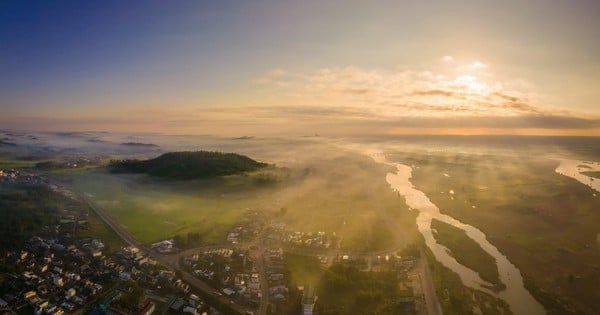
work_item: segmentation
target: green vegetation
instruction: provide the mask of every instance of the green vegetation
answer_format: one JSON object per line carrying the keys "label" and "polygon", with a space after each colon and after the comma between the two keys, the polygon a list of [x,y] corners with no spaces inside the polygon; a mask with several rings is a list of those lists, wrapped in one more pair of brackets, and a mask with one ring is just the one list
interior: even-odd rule
{"label": "green vegetation", "polygon": [[111,175],[100,171],[68,175],[73,179],[74,187],[87,194],[105,211],[113,217],[138,240],[148,243],[177,236],[187,239],[187,233],[200,233],[202,242],[209,243],[221,242],[228,231],[241,217],[247,207],[256,208],[260,200],[255,197],[247,198],[254,195],[252,185],[247,184],[248,178],[209,179],[197,182],[175,182],[169,185],[154,180],[143,175]]}
{"label": "green vegetation", "polygon": [[287,254],[284,259],[285,268],[289,273],[290,288],[309,284],[315,287],[318,298],[315,308],[315,314],[398,314],[398,297],[401,293],[396,272],[363,272],[353,266],[337,263],[328,268],[324,268],[315,257]]}
{"label": "green vegetation", "polygon": [[315,313],[328,314],[397,314],[399,310],[398,307],[398,297],[400,293],[399,281],[395,272],[364,272],[360,271],[355,267],[342,264],[335,264],[325,271],[321,282],[317,288],[319,299],[315,307]]}
{"label": "green vegetation", "polygon": [[226,153],[202,151],[194,152],[176,152],[166,153],[156,158],[142,161],[136,160],[111,161],[110,166],[115,172],[146,173],[152,176],[184,180],[222,176],[239,174],[254,171],[267,166],[267,164],[256,161],[246,156],[233,153]]}
{"label": "green vegetation", "polygon": [[506,302],[481,291],[464,286],[458,274],[447,268],[437,261],[429,249],[425,248],[425,255],[430,267],[436,292],[444,314],[449,315],[461,315],[480,314],[499,315],[512,314]]}
{"label": "green vegetation", "polygon": [[45,225],[55,222],[59,216],[57,212],[65,201],[65,197],[54,193],[48,188],[44,186],[31,186],[11,184],[0,184],[0,228],[0,252],[12,249],[19,248],[25,240],[39,232],[40,228]]}
{"label": "green vegetation", "polygon": [[482,279],[494,285],[493,290],[502,290],[506,286],[500,281],[495,259],[481,248],[481,246],[467,236],[465,231],[435,219],[432,221],[431,228],[435,231],[434,236],[437,242],[445,246],[451,251],[450,254],[461,264],[477,272]]}
{"label": "green vegetation", "polygon": [[7,157],[0,157],[0,169],[23,168],[29,167],[33,167],[37,161],[31,160],[24,160]]}
{"label": "green vegetation", "polygon": [[[600,293],[597,289],[600,282],[600,252],[596,246],[600,216],[600,199],[594,196],[593,190],[573,179],[556,173],[557,161],[522,156],[447,154],[438,153],[425,155],[413,154],[398,154],[395,159],[414,166],[412,181],[416,188],[426,193],[430,200],[439,207],[441,211],[465,223],[473,225],[485,233],[488,240],[519,269],[531,288],[536,287],[545,291],[531,290],[532,294],[552,313],[565,313],[571,308],[582,314],[594,314],[600,307]],[[451,188],[455,194],[448,193]]]}
{"label": "green vegetation", "polygon": [[289,254],[284,255],[284,262],[285,268],[289,273],[289,281],[297,285],[302,286],[305,284],[315,284],[319,282],[323,274],[324,270],[317,257]]}
{"label": "green vegetation", "polygon": [[32,185],[10,184],[0,184],[0,233],[0,253],[12,249],[18,248],[30,237],[39,234],[43,226],[57,223],[62,210],[69,209],[78,209],[88,214],[86,220],[88,224],[86,229],[77,229],[74,234],[78,237],[100,238],[110,250],[117,250],[122,244],[118,236],[97,217],[94,212],[88,209],[81,202],[71,199],[44,186]]}
{"label": "green vegetation", "polygon": [[85,205],[81,204],[84,208],[87,214],[87,220],[88,222],[87,229],[81,229],[77,230],[76,237],[87,237],[100,239],[105,244],[107,252],[112,252],[117,250],[121,248],[124,244],[120,238],[109,226],[104,223],[101,218],[97,216],[95,212],[90,209]]}
{"label": "green vegetation", "polygon": [[373,162],[369,157],[346,154],[342,156],[318,160],[311,163],[311,167],[291,169],[266,167],[253,172],[236,175],[181,181],[169,181],[142,174],[111,174],[100,169],[84,172],[64,174],[66,178],[73,180],[73,186],[89,196],[138,240],[148,243],[177,236],[186,240],[188,233],[198,233],[202,244],[222,242],[226,234],[237,224],[248,209],[260,211],[286,223],[289,229],[297,231],[315,231],[335,232],[343,248],[353,250],[378,250],[410,244],[417,232],[415,222],[416,212],[409,211],[403,201],[389,187],[385,180],[386,168]]}
{"label": "green vegetation", "polygon": [[202,235],[200,233],[194,232],[188,232],[186,236],[183,236],[178,234],[174,236],[174,240],[178,247],[183,248],[191,248],[196,247],[202,245],[203,239]]}

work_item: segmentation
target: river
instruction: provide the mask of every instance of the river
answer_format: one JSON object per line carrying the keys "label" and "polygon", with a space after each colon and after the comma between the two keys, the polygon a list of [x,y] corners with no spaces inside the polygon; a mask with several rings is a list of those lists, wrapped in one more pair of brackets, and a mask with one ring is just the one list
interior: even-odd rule
{"label": "river", "polygon": [[[409,166],[398,163],[389,162],[383,153],[376,151],[367,152],[376,162],[394,167],[397,171],[386,175],[386,180],[392,189],[404,197],[408,206],[418,211],[417,222],[418,229],[425,239],[426,244],[431,250],[438,261],[458,274],[465,285],[474,289],[481,290],[506,301],[515,315],[534,315],[546,313],[543,306],[525,289],[520,271],[494,246],[488,241],[484,233],[477,228],[459,221],[450,216],[441,213],[436,205],[432,203],[424,193],[416,189],[410,181],[412,170]],[[484,286],[492,286],[480,278],[476,272],[458,263],[450,254],[446,247],[438,243],[433,236],[431,225],[433,218],[452,225],[464,231],[488,253],[495,258],[501,282],[507,285],[505,289],[499,292],[491,291]]]}
{"label": "river", "polygon": [[588,186],[595,190],[595,191],[600,192],[600,179],[594,179],[593,177],[582,174],[582,172],[593,171],[600,171],[600,162],[590,162],[574,160],[561,159],[559,164],[555,171],[560,174],[575,179],[583,184]]}

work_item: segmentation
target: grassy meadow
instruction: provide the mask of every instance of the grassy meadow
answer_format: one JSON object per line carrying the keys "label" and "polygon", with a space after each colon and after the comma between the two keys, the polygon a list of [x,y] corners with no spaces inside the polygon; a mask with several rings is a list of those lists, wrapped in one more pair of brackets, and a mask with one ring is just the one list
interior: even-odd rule
{"label": "grassy meadow", "polygon": [[[135,237],[142,242],[149,243],[171,237],[175,235],[201,231],[206,242],[216,242],[221,240],[229,228],[238,220],[245,209],[254,207],[259,199],[255,198],[249,201],[240,197],[215,194],[195,194],[191,191],[194,186],[201,191],[203,183],[188,184],[191,187],[183,187],[183,191],[178,191],[176,187],[184,183],[163,183],[155,182],[144,175],[115,175],[100,171],[87,173],[73,176],[74,186],[81,191],[89,195],[103,209],[112,216]],[[208,187],[212,191],[215,187]]]}

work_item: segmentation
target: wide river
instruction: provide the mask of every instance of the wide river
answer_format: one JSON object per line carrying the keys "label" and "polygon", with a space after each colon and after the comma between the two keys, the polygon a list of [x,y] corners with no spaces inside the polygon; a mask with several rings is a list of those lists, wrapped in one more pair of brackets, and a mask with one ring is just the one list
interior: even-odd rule
{"label": "wide river", "polygon": [[[412,170],[409,166],[398,163],[389,162],[383,153],[376,151],[367,152],[376,162],[394,167],[397,171],[393,173],[388,173],[386,179],[392,189],[404,197],[408,206],[419,211],[417,218],[417,225],[420,232],[424,237],[427,245],[431,250],[438,261],[458,274],[466,286],[483,291],[506,301],[515,315],[534,315],[546,313],[541,304],[525,289],[520,271],[494,246],[488,241],[485,234],[477,228],[459,221],[450,216],[441,213],[436,205],[432,203],[423,192],[416,189],[410,181]],[[499,292],[491,291],[484,286],[492,286],[480,278],[476,272],[460,264],[449,254],[449,250],[444,246],[438,243],[433,236],[431,225],[433,218],[464,230],[467,235],[480,245],[482,249],[495,258],[501,282],[507,285],[505,289]]]}

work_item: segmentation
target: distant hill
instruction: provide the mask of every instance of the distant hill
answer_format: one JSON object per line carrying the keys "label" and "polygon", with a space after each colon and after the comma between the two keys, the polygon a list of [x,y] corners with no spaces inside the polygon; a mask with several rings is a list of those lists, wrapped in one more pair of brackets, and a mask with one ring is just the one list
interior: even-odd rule
{"label": "distant hill", "polygon": [[0,146],[18,146],[15,143],[2,140],[0,140]]}
{"label": "distant hill", "polygon": [[153,176],[176,179],[192,179],[222,176],[239,174],[259,169],[268,165],[257,161],[245,156],[233,153],[226,153],[202,151],[196,151],[194,152],[176,152],[166,153],[156,158],[142,161],[138,160],[127,160],[111,161],[110,167],[114,172],[137,173],[145,173]]}
{"label": "distant hill", "polygon": [[124,146],[143,147],[158,147],[158,145],[150,143],[146,143],[130,142],[125,142],[120,144]]}

